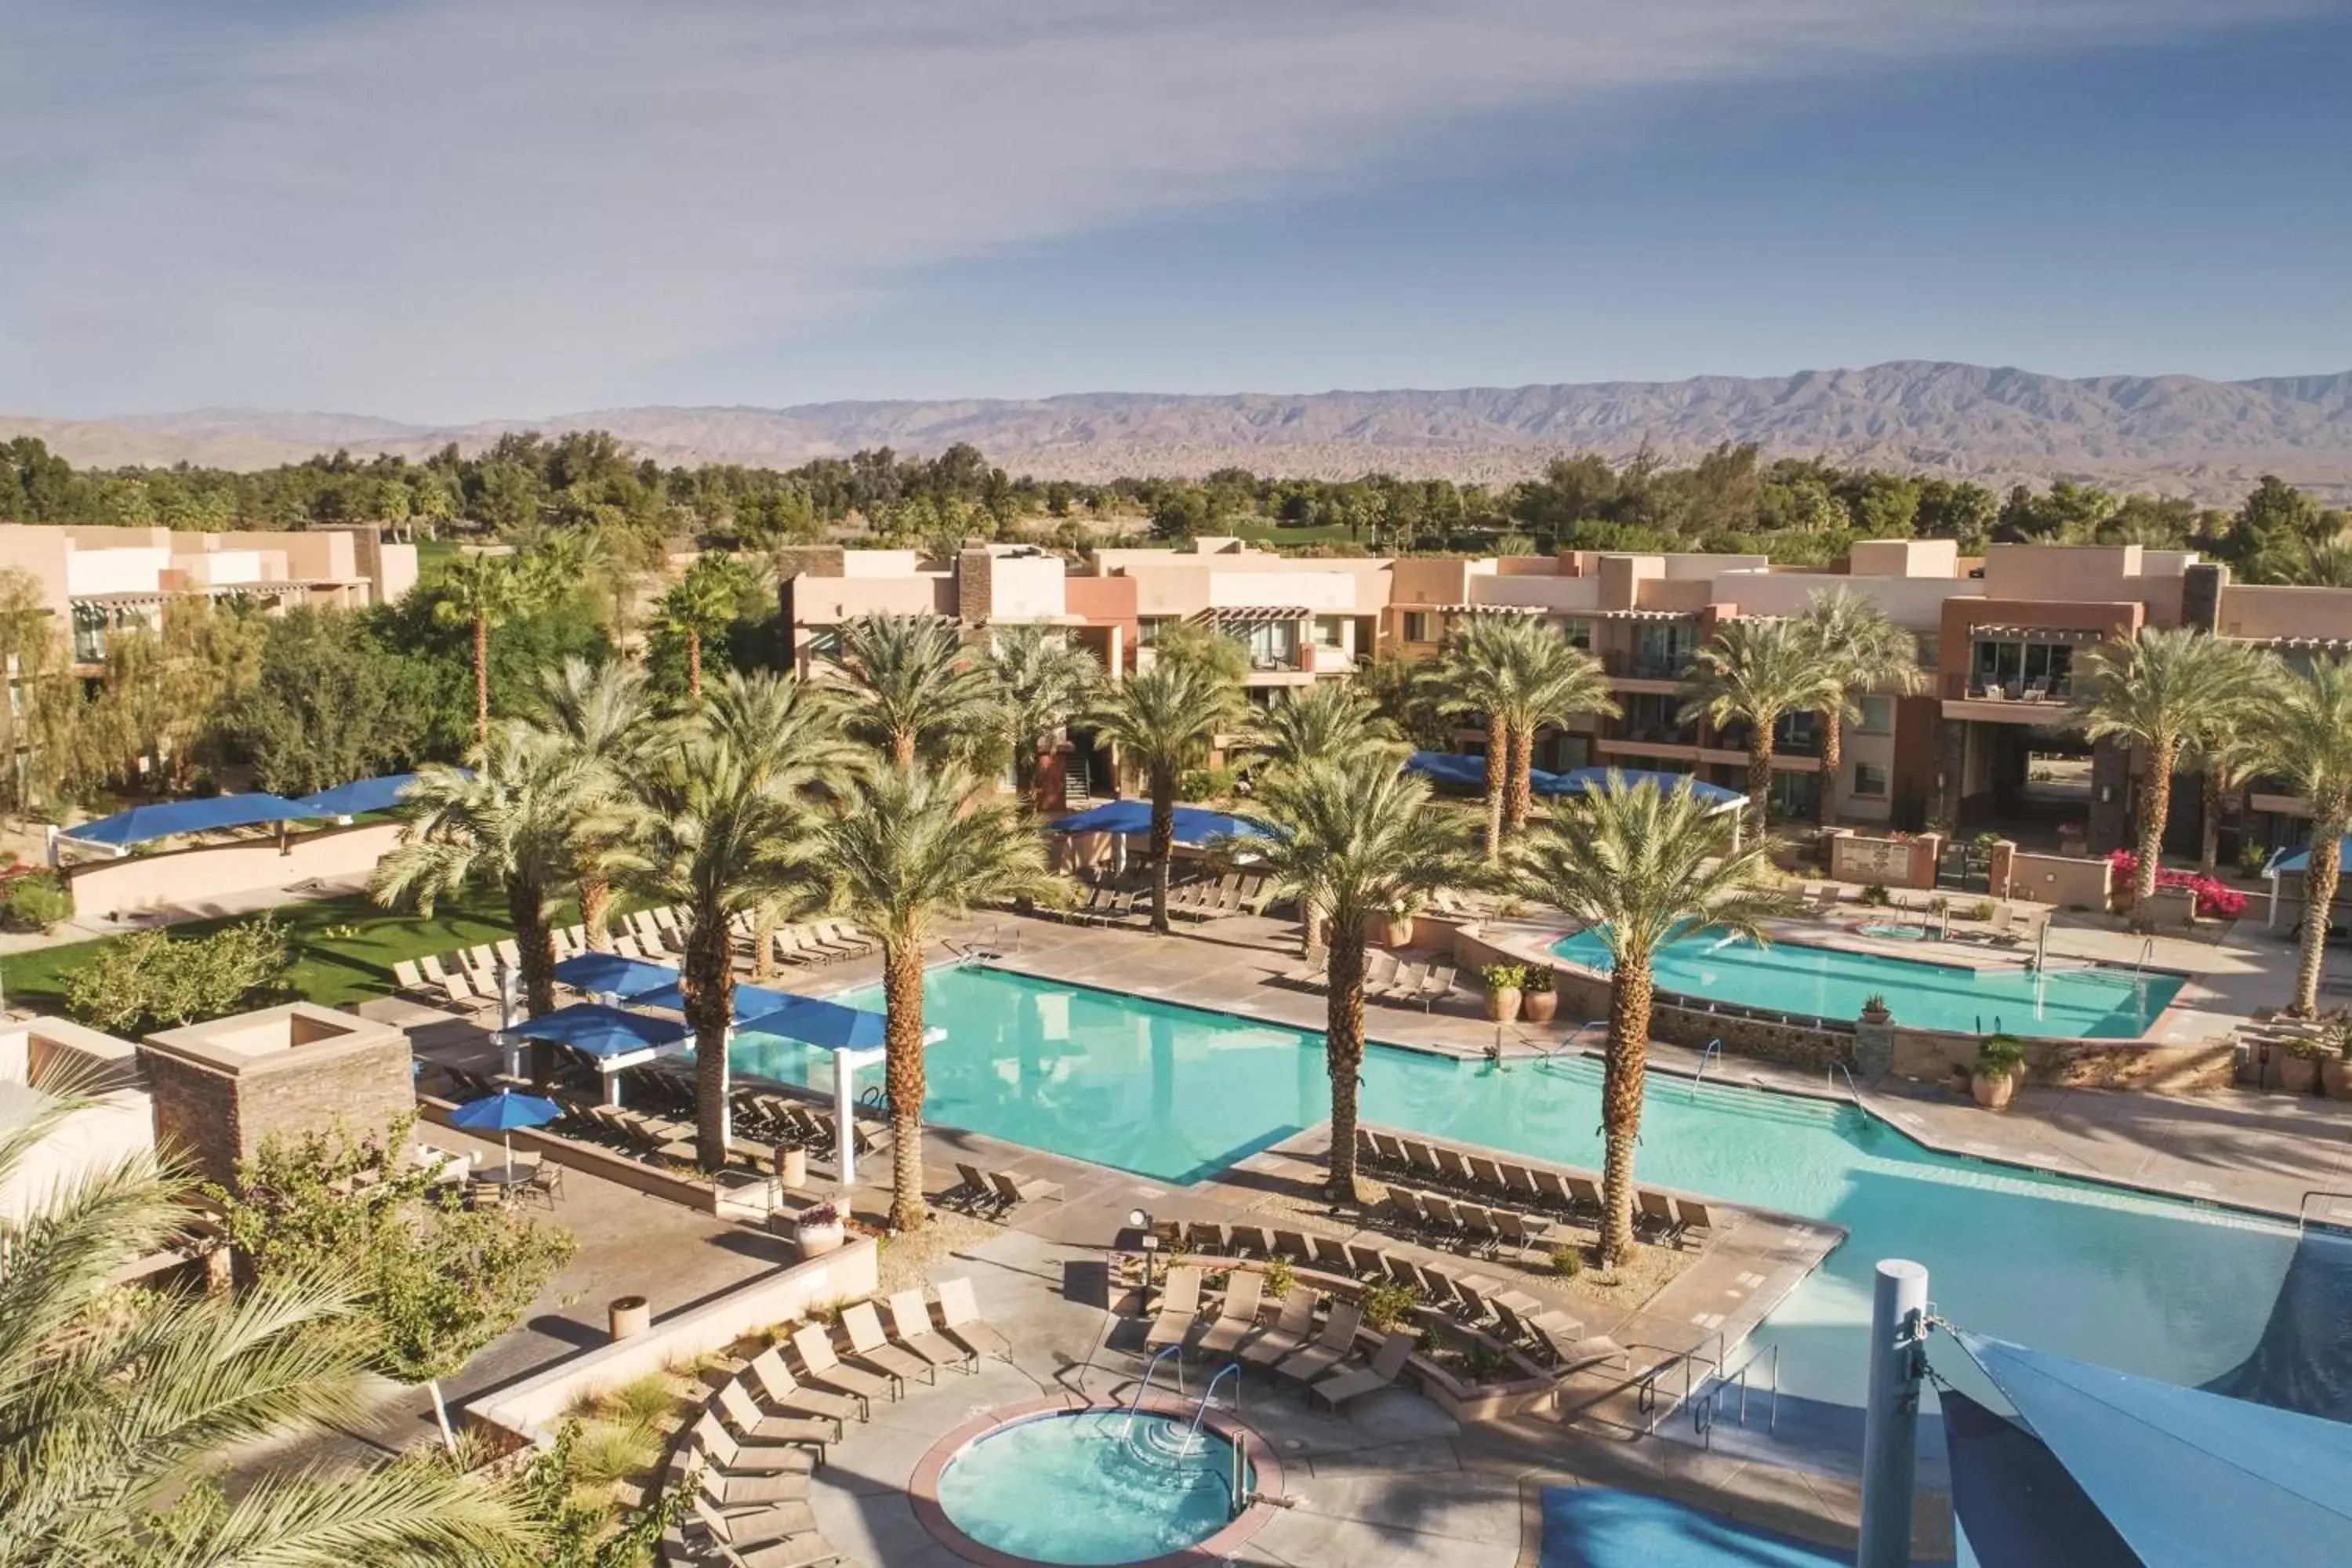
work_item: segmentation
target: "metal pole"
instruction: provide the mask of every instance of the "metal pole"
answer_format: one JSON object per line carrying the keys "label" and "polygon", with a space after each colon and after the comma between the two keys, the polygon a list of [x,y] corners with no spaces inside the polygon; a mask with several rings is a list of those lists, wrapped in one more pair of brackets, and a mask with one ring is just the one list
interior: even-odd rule
{"label": "metal pole", "polygon": [[1924,1367],[1928,1276],[1923,1265],[1892,1258],[1877,1264],[1870,1347],[1870,1363],[1863,1462],[1861,1515],[1857,1568],[1906,1568],[1910,1562],[1915,1489],[1919,1394]]}
{"label": "metal pole", "polygon": [[854,1051],[844,1048],[835,1050],[835,1103],[837,1138],[836,1155],[839,1185],[845,1193],[855,1184],[856,1100],[854,1079],[856,1057]]}

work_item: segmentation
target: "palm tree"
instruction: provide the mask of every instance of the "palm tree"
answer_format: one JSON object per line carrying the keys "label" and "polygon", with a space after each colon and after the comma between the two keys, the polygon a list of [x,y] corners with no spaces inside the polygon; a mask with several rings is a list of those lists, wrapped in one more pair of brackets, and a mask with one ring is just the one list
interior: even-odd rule
{"label": "palm tree", "polygon": [[2301,1016],[2315,1016],[2326,941],[2339,875],[2340,844],[2352,830],[2352,661],[2325,658],[2300,673],[2272,666],[2251,715],[2251,729],[2262,753],[2265,771],[2280,777],[2305,802],[2313,825],[2309,863],[2305,873],[2300,955],[2291,1011]]}
{"label": "palm tree", "polygon": [[1608,1043],[1602,1098],[1605,1146],[1601,1253],[1615,1262],[1633,1247],[1633,1155],[1641,1121],[1653,994],[1653,962],[1659,948],[1679,936],[1714,929],[1762,940],[1759,921],[1782,906],[1769,886],[1770,844],[1759,834],[1732,847],[1718,819],[1685,784],[1667,794],[1649,779],[1631,786],[1614,772],[1601,790],[1588,794],[1526,847],[1525,873],[1529,891],[1601,932],[1612,960]]}
{"label": "palm tree", "polygon": [[1150,853],[1153,868],[1152,931],[1165,934],[1170,929],[1167,900],[1178,787],[1184,773],[1204,763],[1217,738],[1244,731],[1251,711],[1238,684],[1198,663],[1159,663],[1150,670],[1112,688],[1097,721],[1097,736],[1109,741],[1147,774],[1151,807]]}
{"label": "palm tree", "polygon": [[1250,841],[1279,885],[1328,921],[1329,948],[1326,1047],[1331,1089],[1331,1191],[1339,1201],[1354,1201],[1358,1081],[1364,1052],[1364,978],[1367,923],[1476,875],[1480,865],[1468,826],[1456,813],[1430,809],[1431,788],[1425,778],[1399,773],[1392,752],[1377,749],[1275,771],[1263,797],[1264,811],[1281,830],[1274,838]]}
{"label": "palm tree", "polygon": [[1533,742],[1545,725],[1562,725],[1581,713],[1615,717],[1620,710],[1600,661],[1570,642],[1561,628],[1538,617],[1518,617],[1502,626],[1504,654],[1509,677],[1506,689],[1507,804],[1506,827],[1514,836],[1524,830],[1530,810]]}
{"label": "palm tree", "polygon": [[2102,647],[2077,663],[2074,672],[2076,697],[2069,716],[2091,740],[2116,740],[2144,749],[2147,761],[2146,788],[2140,799],[2132,923],[2137,931],[2153,927],[2153,903],[2173,779],[2183,749],[2217,719],[2252,693],[2252,668],[2234,647],[2189,627],[2164,630],[2140,627],[2129,637]]}
{"label": "palm tree", "polygon": [[458,557],[445,569],[440,583],[441,595],[434,605],[435,617],[444,625],[470,626],[477,700],[477,741],[488,742],[489,726],[488,654],[491,630],[536,606],[545,595],[549,574],[535,555],[477,552]]}
{"label": "palm tree", "polygon": [[1485,856],[1491,864],[1499,860],[1506,816],[1510,760],[1510,714],[1516,696],[1516,670],[1510,656],[1509,617],[1497,615],[1471,615],[1455,621],[1428,678],[1441,713],[1483,721],[1486,731],[1485,795],[1486,808]]}
{"label": "palm tree", "polygon": [[1265,759],[1270,773],[1295,773],[1320,762],[1340,762],[1372,751],[1388,754],[1392,766],[1407,747],[1398,738],[1395,726],[1382,717],[1373,699],[1347,681],[1325,681],[1294,692],[1286,700],[1274,701],[1259,718],[1254,750]]}
{"label": "palm tree", "polygon": [[884,752],[900,768],[911,767],[919,752],[933,756],[962,755],[995,726],[993,685],[963,647],[951,623],[929,616],[876,613],[845,626],[836,667],[849,680],[855,697],[847,724],[852,736]]}
{"label": "palm tree", "polygon": [[1188,665],[1238,685],[1245,680],[1249,668],[1249,654],[1244,643],[1210,625],[1194,622],[1181,622],[1160,627],[1151,647],[1155,667],[1171,664]]}
{"label": "palm tree", "polygon": [[1842,773],[1843,725],[1861,693],[1910,694],[1918,690],[1925,680],[1916,664],[1916,642],[1911,633],[1895,625],[1875,603],[1845,588],[1814,595],[1796,624],[1834,680],[1838,696],[1815,710],[1820,729],[1822,769],[1816,818],[1824,826],[1835,822],[1837,791]]}
{"label": "palm tree", "polygon": [[[575,657],[541,679],[542,728],[561,745],[586,762],[604,768],[614,783],[635,776],[636,766],[653,738],[651,698],[643,668],[616,660],[595,666]],[[614,862],[624,848],[619,824],[606,819],[604,831],[581,833],[576,843],[579,858],[575,879],[581,918],[592,950],[610,951],[608,921]]]}
{"label": "palm tree", "polygon": [[505,898],[517,937],[527,1008],[534,1015],[553,1009],[554,958],[551,903],[555,891],[577,874],[583,837],[606,830],[614,786],[606,768],[526,725],[503,724],[467,755],[471,771],[429,763],[402,795],[407,817],[399,846],[379,863],[370,883],[373,899],[386,908],[407,908],[430,917],[436,900],[478,881],[495,884]]}
{"label": "palm tree", "polygon": [[707,553],[698,557],[656,603],[654,624],[657,633],[683,643],[687,652],[688,697],[698,703],[703,696],[703,652],[706,639],[721,637],[738,617],[743,599],[758,585],[753,569],[724,553]]}
{"label": "palm tree", "polygon": [[121,1289],[117,1282],[136,1264],[180,1242],[190,1193],[142,1153],[61,1183],[18,1183],[40,1143],[86,1101],[60,1091],[0,1135],[0,1184],[30,1194],[29,1208],[0,1221],[0,1568],[75,1563],[281,1564],[288,1568],[345,1568],[353,1563],[461,1563],[515,1561],[544,1545],[540,1528],[509,1492],[473,1483],[437,1465],[411,1462],[386,1468],[268,1472],[227,1502],[207,1477],[261,1440],[324,1432],[367,1418],[380,1385],[368,1370],[376,1347],[350,1298],[333,1281],[289,1277],[234,1295]]}
{"label": "palm tree", "polygon": [[1730,621],[1695,656],[1680,715],[1685,721],[1701,717],[1718,729],[1742,723],[1748,727],[1748,826],[1752,836],[1760,838],[1768,828],[1777,724],[1790,714],[1819,711],[1846,700],[1834,672],[1818,657],[1810,636],[1790,620],[1755,618]]}
{"label": "palm tree", "polygon": [[[700,723],[762,773],[787,772],[795,789],[815,788],[837,796],[850,778],[871,758],[843,733],[840,701],[825,686],[769,672],[730,672],[715,686],[697,717]],[[764,982],[774,974],[776,961],[772,938],[777,924],[806,899],[798,887],[754,905],[751,912],[753,979]]]}
{"label": "palm tree", "polygon": [[[2209,879],[2217,873],[2222,822],[2249,784],[2268,770],[2262,750],[2251,728],[2251,715],[2244,707],[2234,704],[2225,712],[2217,714],[2200,732],[2192,744],[2200,780],[2200,837],[2199,874]],[[2263,678],[2259,668],[2252,679],[2258,683]]]}
{"label": "palm tree", "polygon": [[1070,720],[1090,708],[1105,674],[1101,661],[1087,649],[1035,626],[1015,626],[998,636],[988,664],[996,684],[998,707],[1011,746],[1016,791],[1024,805],[1034,806],[1041,755],[1055,744]]}
{"label": "palm tree", "polygon": [[831,905],[876,934],[884,950],[887,1079],[891,1113],[894,1192],[890,1224],[900,1232],[917,1230],[926,1222],[921,1133],[925,1093],[924,953],[937,927],[979,905],[1020,898],[1057,900],[1064,885],[1048,872],[1039,837],[1007,803],[987,797],[973,776],[952,765],[929,770],[879,768],[859,783],[815,836],[813,867],[828,889]]}

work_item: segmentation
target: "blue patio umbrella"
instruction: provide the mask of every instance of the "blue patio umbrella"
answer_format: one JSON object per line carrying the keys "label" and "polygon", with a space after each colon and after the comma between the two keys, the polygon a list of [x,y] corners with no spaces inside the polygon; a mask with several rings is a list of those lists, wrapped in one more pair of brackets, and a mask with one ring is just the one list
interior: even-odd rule
{"label": "blue patio umbrella", "polygon": [[677,967],[607,952],[590,952],[575,954],[558,962],[553,970],[556,979],[582,992],[630,998],[677,984],[680,977]]}
{"label": "blue patio umbrella", "polygon": [[885,1044],[885,1015],[817,998],[788,994],[782,1006],[739,1023],[741,1032],[774,1035],[825,1048],[869,1048]]}
{"label": "blue patio umbrella", "polygon": [[542,1126],[562,1117],[562,1108],[551,1100],[502,1088],[498,1093],[466,1103],[450,1112],[450,1125],[472,1131],[501,1131],[507,1163],[511,1164],[511,1130]]}
{"label": "blue patio umbrella", "polygon": [[[1195,845],[1223,837],[1274,837],[1274,829],[1251,818],[1202,807],[1180,805],[1173,808],[1172,816],[1175,842]],[[1139,799],[1109,802],[1046,825],[1048,831],[1064,834],[1096,833],[1139,835],[1150,831],[1150,804]]]}
{"label": "blue patio umbrella", "polygon": [[[732,1008],[733,1021],[740,1026],[748,1016],[773,1011],[795,999],[790,994],[738,981],[733,993]],[[675,979],[655,989],[627,994],[630,1005],[683,1012],[685,1005],[682,983]]]}

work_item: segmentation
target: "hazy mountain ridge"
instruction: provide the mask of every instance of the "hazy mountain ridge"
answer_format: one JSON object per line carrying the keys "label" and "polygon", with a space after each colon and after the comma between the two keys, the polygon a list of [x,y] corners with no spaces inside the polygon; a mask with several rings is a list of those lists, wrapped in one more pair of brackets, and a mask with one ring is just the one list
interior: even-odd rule
{"label": "hazy mountain ridge", "polygon": [[1138,473],[1199,474],[1224,466],[1336,479],[1372,470],[1497,482],[1537,473],[1556,455],[1588,448],[1623,458],[1643,447],[1680,459],[1723,442],[1757,441],[1771,455],[1809,456],[1998,483],[2070,477],[2231,500],[2265,470],[2336,495],[2352,490],[2352,372],[2225,383],[2185,375],[2061,378],[2021,370],[1936,362],[1897,362],[1859,369],[1809,371],[1780,377],[1282,395],[1073,394],[1043,398],[836,402],[785,407],[636,407],[433,428],[352,415],[217,409],[87,422],[0,418],[0,435],[31,432],[80,464],[188,461],[252,468],[335,447],[421,457],[452,441],[474,451],[510,430],[604,427],[660,461],[788,465],[885,445],[920,455],[968,441],[1013,471],[1086,480]]}

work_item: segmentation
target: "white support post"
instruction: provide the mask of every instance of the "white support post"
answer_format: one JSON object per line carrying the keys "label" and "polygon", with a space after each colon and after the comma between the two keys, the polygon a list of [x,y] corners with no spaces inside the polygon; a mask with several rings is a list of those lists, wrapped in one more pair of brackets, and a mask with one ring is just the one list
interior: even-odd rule
{"label": "white support post", "polygon": [[835,1052],[835,1108],[836,1126],[836,1162],[839,1187],[846,1193],[855,1184],[856,1127],[855,1070],[860,1052],[848,1048],[837,1048]]}
{"label": "white support post", "polygon": [[1876,1267],[1863,1466],[1860,1534],[1856,1568],[1909,1568],[1914,1513],[1919,1395],[1925,1363],[1928,1277],[1925,1267],[1904,1259],[1882,1260]]}

